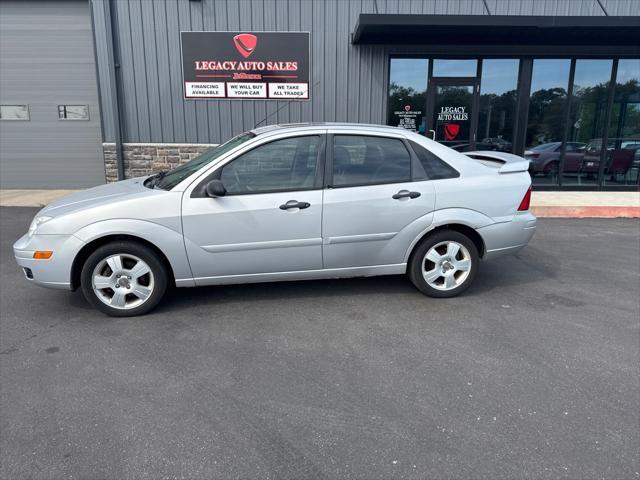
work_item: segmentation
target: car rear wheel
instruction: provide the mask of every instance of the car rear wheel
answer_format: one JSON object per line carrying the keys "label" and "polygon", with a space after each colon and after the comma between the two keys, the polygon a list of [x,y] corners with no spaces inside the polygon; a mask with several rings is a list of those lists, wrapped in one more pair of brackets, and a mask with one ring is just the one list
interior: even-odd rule
{"label": "car rear wheel", "polygon": [[145,314],[153,309],[159,303],[167,288],[168,278],[167,269],[154,251],[144,245],[134,242],[125,241],[109,243],[99,248],[89,256],[84,265],[81,274],[81,285],[84,296],[93,306],[108,315],[116,317],[125,317]]}
{"label": "car rear wheel", "polygon": [[468,288],[474,280],[478,268],[479,256],[476,246],[468,237],[461,233],[453,230],[441,230],[429,236],[418,245],[412,255],[409,267],[409,276],[413,284],[425,295],[442,298],[456,296]]}

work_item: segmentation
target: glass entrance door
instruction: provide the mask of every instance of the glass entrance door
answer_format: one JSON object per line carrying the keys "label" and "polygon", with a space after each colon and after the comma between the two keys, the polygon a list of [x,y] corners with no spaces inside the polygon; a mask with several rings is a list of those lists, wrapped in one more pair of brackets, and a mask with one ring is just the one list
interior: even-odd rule
{"label": "glass entrance door", "polygon": [[444,80],[432,79],[429,86],[429,90],[427,110],[428,114],[427,135],[441,143],[459,151],[467,151],[475,149],[477,121],[475,114],[477,102],[477,87],[475,82],[456,80]]}

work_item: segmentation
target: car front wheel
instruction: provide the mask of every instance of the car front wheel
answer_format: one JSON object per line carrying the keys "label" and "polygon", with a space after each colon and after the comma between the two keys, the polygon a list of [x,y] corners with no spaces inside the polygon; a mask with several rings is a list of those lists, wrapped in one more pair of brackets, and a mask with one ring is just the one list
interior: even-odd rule
{"label": "car front wheel", "polygon": [[466,236],[459,232],[452,230],[441,230],[429,236],[419,244],[412,256],[409,267],[409,276],[413,284],[424,294],[433,297],[452,297],[461,293],[469,287],[476,275],[479,261],[478,251],[474,243]]}
{"label": "car front wheel", "polygon": [[121,241],[107,244],[99,248],[90,255],[85,262],[81,274],[81,285],[84,296],[92,305],[107,315],[118,317],[127,317],[145,314],[154,308],[159,303],[167,288],[168,276],[166,267],[153,250],[137,242]]}

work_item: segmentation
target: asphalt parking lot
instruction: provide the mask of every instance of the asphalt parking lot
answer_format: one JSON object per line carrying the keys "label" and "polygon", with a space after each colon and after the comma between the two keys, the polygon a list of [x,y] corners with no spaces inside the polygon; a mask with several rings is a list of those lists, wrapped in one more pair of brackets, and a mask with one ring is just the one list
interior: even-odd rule
{"label": "asphalt parking lot", "polygon": [[541,220],[536,238],[517,256],[484,263],[474,286],[461,298],[438,300],[421,296],[404,277],[266,284],[175,290],[151,316],[113,320],[91,309],[80,294],[42,289],[27,283],[13,261],[11,243],[25,232],[36,209],[4,208],[0,210],[0,367],[1,371],[0,478],[263,478],[418,478],[640,478],[640,223],[636,220]]}

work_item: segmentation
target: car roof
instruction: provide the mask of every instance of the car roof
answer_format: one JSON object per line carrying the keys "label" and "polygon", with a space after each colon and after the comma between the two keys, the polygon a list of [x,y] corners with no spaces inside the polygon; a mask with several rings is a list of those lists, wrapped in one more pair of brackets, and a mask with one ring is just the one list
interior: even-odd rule
{"label": "car roof", "polygon": [[351,130],[356,129],[361,129],[364,131],[377,131],[382,132],[405,133],[408,131],[400,127],[394,127],[385,125],[356,123],[336,122],[308,122],[304,123],[276,124],[259,127],[249,130],[256,135],[263,134],[269,132],[293,130],[298,130],[308,128],[323,128],[340,130],[341,129],[347,129]]}

